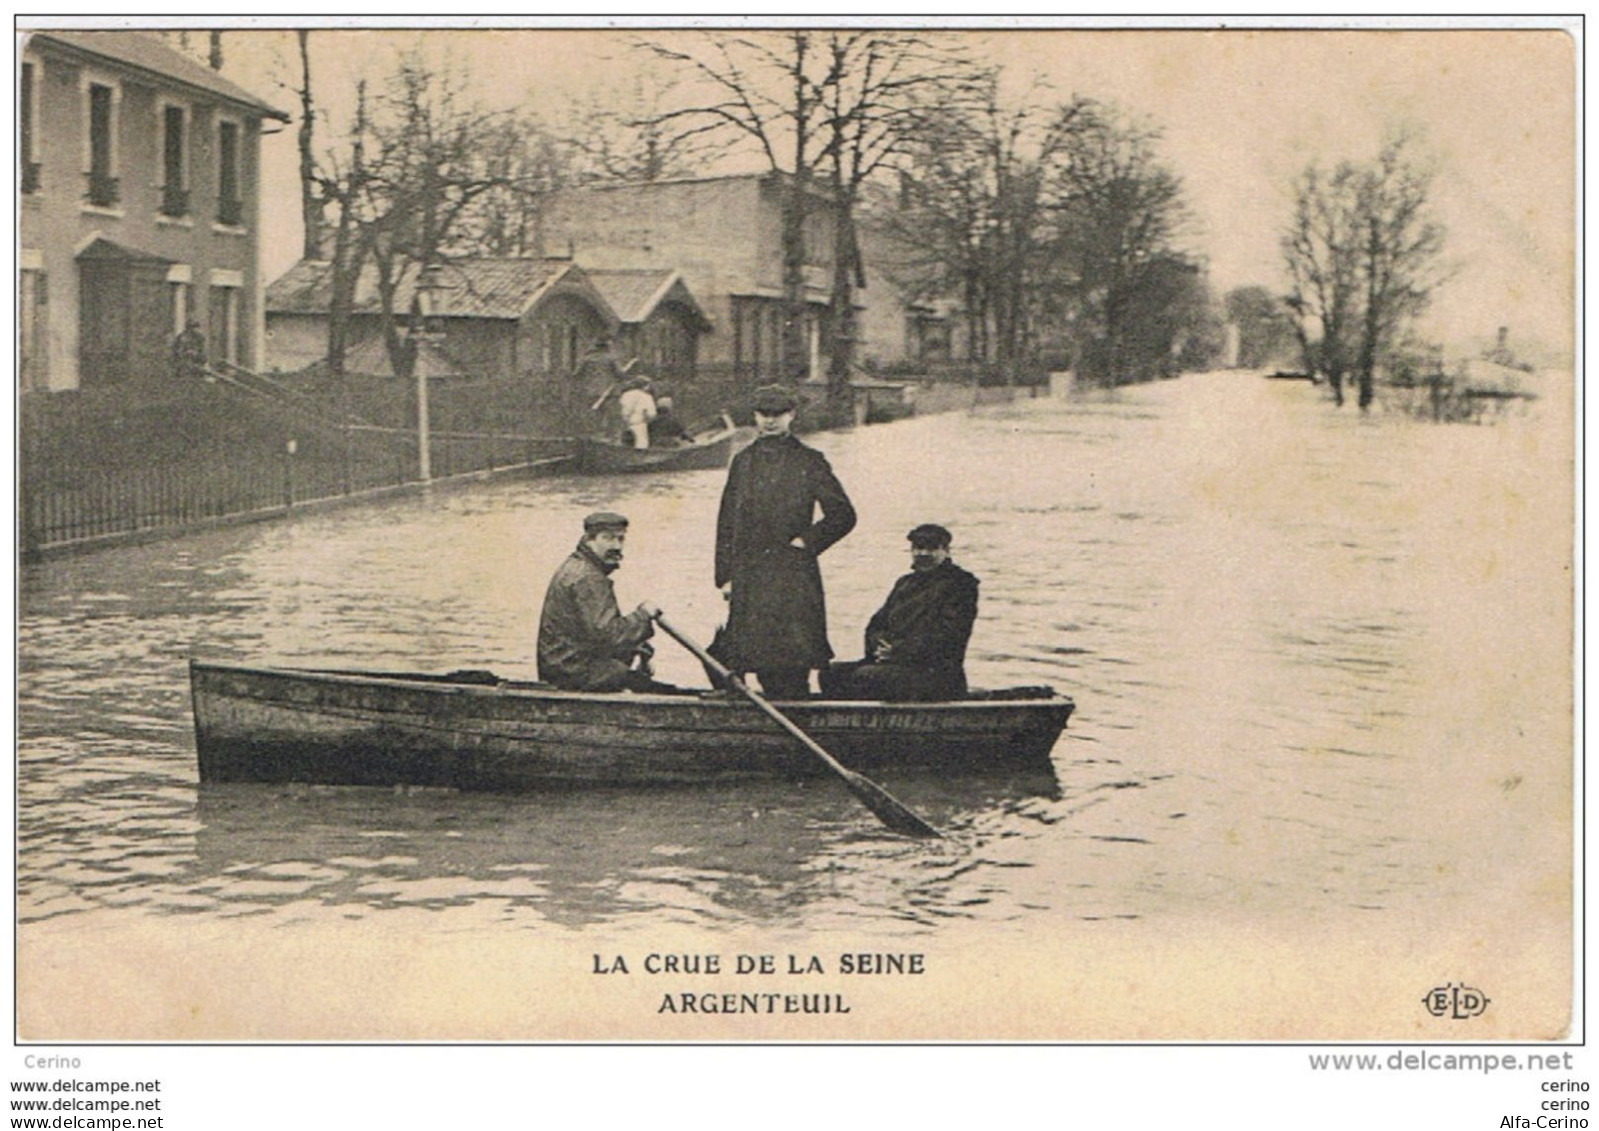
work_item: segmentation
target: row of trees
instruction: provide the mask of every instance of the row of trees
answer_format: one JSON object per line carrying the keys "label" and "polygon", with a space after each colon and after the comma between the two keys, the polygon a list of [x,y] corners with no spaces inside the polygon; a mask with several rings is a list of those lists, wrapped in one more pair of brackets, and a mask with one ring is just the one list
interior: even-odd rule
{"label": "row of trees", "polygon": [[796,31],[777,37],[706,35],[686,44],[649,43],[647,50],[683,70],[716,96],[684,105],[662,119],[679,136],[714,138],[726,145],[752,141],[773,170],[791,174],[784,219],[785,294],[791,333],[798,334],[803,223],[815,183],[824,186],[837,233],[830,352],[834,392],[841,395],[852,361],[854,288],[862,282],[862,236],[872,237],[892,283],[914,300],[954,300],[966,314],[968,357],[1007,369],[1051,346],[1088,375],[1112,382],[1153,374],[1218,345],[1219,322],[1199,263],[1180,249],[1190,221],[1179,179],[1158,157],[1159,130],[1111,106],[1083,96],[1054,103],[1037,83],[1016,99],[1004,97],[1004,73],[969,58],[954,41],[904,32],[863,30],[847,32]]}
{"label": "row of trees", "polygon": [[1008,364],[1047,346],[1071,355],[1082,374],[1112,383],[1160,372],[1188,353],[1204,353],[1215,348],[1220,327],[1199,263],[1180,248],[1191,222],[1179,179],[1158,157],[1158,129],[1111,106],[1085,96],[1049,105],[1034,91],[1010,106],[1001,99],[1001,74],[989,71],[976,88],[977,97],[918,138],[893,200],[883,194],[874,215],[897,246],[915,251],[896,262],[900,283],[930,298],[954,295],[966,312],[971,356]]}
{"label": "row of trees", "polygon": [[[959,37],[886,29],[666,33],[633,43],[627,83],[547,119],[520,109],[484,109],[461,74],[408,53],[371,93],[359,86],[354,117],[328,144],[329,121],[314,97],[309,32],[296,32],[304,255],[334,261],[329,360],[341,368],[355,278],[370,264],[377,282],[393,369],[406,374],[411,363],[393,299],[405,272],[470,254],[521,255],[537,249],[540,201],[553,190],[602,181],[644,181],[709,173],[751,156],[782,177],[783,355],[803,358],[808,219],[825,209],[835,237],[829,348],[831,390],[842,399],[855,358],[855,290],[864,283],[863,241],[891,283],[913,300],[945,302],[963,312],[968,359],[1008,370],[1042,354],[1112,384],[1206,363],[1220,352],[1223,320],[1240,328],[1240,364],[1265,365],[1294,341],[1306,365],[1325,374],[1340,404],[1346,378],[1358,382],[1360,405],[1370,404],[1375,371],[1387,356],[1409,347],[1405,334],[1445,277],[1442,229],[1430,212],[1432,178],[1408,135],[1390,141],[1372,162],[1308,165],[1293,184],[1293,213],[1280,244],[1290,283],[1286,296],[1249,286],[1214,302],[1200,261],[1185,248],[1193,225],[1180,180],[1159,154],[1160,131],[1148,121],[1088,96],[1056,101],[1041,83],[1008,95],[1006,74],[969,56]],[[222,62],[221,36],[205,43],[212,66]]]}
{"label": "row of trees", "polygon": [[355,118],[332,139],[314,93],[309,32],[298,32],[297,100],[306,255],[334,262],[329,363],[341,368],[354,281],[364,269],[376,276],[393,369],[406,374],[412,361],[392,302],[405,272],[470,254],[524,255],[536,249],[539,200],[552,190],[604,180],[645,181],[714,171],[753,155],[783,179],[783,355],[804,358],[806,235],[814,211],[826,210],[835,239],[828,349],[831,392],[843,401],[854,364],[856,291],[864,282],[862,238],[885,240],[891,280],[916,300],[950,299],[966,312],[968,358],[1008,369],[1047,348],[1107,382],[1149,375],[1215,348],[1220,318],[1198,262],[1180,248],[1189,222],[1180,182],[1159,157],[1156,128],[1088,97],[1051,104],[1037,85],[1011,102],[1002,96],[1004,75],[966,55],[959,39],[894,30],[668,33],[633,44],[636,80],[603,103],[571,104],[554,120],[480,105],[461,76],[408,54],[375,89],[357,91]]}

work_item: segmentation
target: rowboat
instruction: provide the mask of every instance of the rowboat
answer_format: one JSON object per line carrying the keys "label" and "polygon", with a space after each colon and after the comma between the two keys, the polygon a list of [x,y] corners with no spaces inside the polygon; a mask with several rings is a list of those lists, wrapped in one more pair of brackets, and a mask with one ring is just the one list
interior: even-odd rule
{"label": "rowboat", "polygon": [[580,438],[578,445],[578,466],[580,471],[590,474],[610,474],[715,469],[729,464],[736,428],[724,417],[722,424],[713,430],[695,434],[688,443],[639,449],[613,440],[588,437]]}
{"label": "rowboat", "polygon": [[[432,674],[251,667],[190,660],[190,674],[200,780],[451,787],[466,790],[516,790],[679,783],[766,776],[811,776],[827,770],[795,740],[742,700],[693,691],[671,694],[566,692],[545,684],[502,680],[485,671]],[[933,703],[846,702],[815,699],[779,703],[785,714],[850,768],[935,767],[945,772],[1049,766],[1049,755],[1075,705],[1046,686],[973,693],[964,700]]]}

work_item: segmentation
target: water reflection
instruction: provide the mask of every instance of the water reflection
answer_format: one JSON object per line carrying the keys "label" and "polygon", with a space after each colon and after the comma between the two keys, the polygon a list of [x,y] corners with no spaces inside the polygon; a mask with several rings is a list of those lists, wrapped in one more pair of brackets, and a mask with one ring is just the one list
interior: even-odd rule
{"label": "water reflection", "polygon": [[[955,559],[982,579],[982,602],[968,667],[977,686],[1050,683],[1079,702],[1042,778],[882,777],[885,786],[952,836],[929,846],[887,837],[844,791],[825,781],[513,797],[238,786],[198,789],[186,681],[187,657],[427,671],[488,667],[509,678],[530,678],[538,598],[589,510],[605,507],[631,516],[628,561],[615,579],[622,602],[656,598],[690,634],[707,640],[723,612],[710,575],[719,471],[662,478],[509,480],[32,566],[23,570],[18,669],[19,913],[24,922],[113,907],[141,915],[382,920],[397,909],[425,909],[445,929],[665,922],[919,932],[956,917],[988,923],[1387,909],[1470,889],[1437,866],[1475,849],[1468,823],[1415,818],[1484,765],[1506,763],[1503,779],[1560,746],[1564,665],[1545,663],[1533,643],[1567,631],[1566,610],[1537,579],[1560,567],[1561,496],[1526,498],[1515,486],[1560,481],[1559,425],[1531,416],[1491,428],[1442,428],[1331,412],[1311,387],[1217,375],[1076,400],[1034,401],[816,437],[855,498],[862,525],[823,560],[834,647],[858,655],[861,628],[906,565],[904,531],[938,520],[956,532]],[[661,678],[689,686],[703,682],[693,658],[662,644]],[[1552,709],[1502,726],[1494,703],[1553,703]]]}
{"label": "water reflection", "polygon": [[[274,906],[309,900],[353,918],[401,905],[443,909],[482,900],[500,900],[511,917],[523,911],[566,924],[601,922],[639,911],[692,921],[802,923],[808,905],[836,898],[829,856],[864,852],[899,863],[909,875],[939,871],[958,858],[966,868],[981,866],[984,844],[1010,816],[1037,821],[1059,789],[1052,773],[947,779],[895,779],[896,794],[948,831],[950,842],[931,853],[883,832],[844,791],[823,781],[746,783],[689,789],[609,790],[502,796],[442,791],[236,785],[201,787],[198,795],[194,866],[183,887],[221,902]],[[940,884],[921,882],[918,916],[950,914]]]}

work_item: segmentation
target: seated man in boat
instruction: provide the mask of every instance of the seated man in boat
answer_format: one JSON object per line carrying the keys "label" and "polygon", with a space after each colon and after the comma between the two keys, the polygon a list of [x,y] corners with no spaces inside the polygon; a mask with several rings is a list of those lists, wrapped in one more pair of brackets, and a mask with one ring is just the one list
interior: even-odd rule
{"label": "seated man in boat", "polygon": [[670,387],[664,384],[654,386],[656,415],[648,424],[649,445],[656,447],[664,446],[671,447],[693,442],[685,428],[675,415],[674,395]]}
{"label": "seated man in boat", "polygon": [[644,376],[634,376],[625,381],[619,398],[618,406],[623,426],[621,442],[638,449],[647,449],[651,443],[650,425],[657,418],[658,412],[656,399],[651,390],[650,383]]}
{"label": "seated man in boat", "polygon": [[865,632],[865,659],[831,665],[820,676],[821,693],[828,698],[900,701],[928,701],[964,698],[967,687],[963,664],[978,605],[979,579],[950,560],[951,533],[941,525],[921,524],[908,533],[913,571],[899,578],[882,608],[871,618]]}
{"label": "seated man in boat", "polygon": [[645,641],[652,635],[659,606],[647,600],[625,616],[620,611],[610,576],[621,564],[628,521],[623,515],[600,511],[584,519],[584,534],[573,553],[558,568],[547,589],[538,633],[537,658],[539,679],[564,690],[601,692],[656,690],[649,661],[654,649]]}

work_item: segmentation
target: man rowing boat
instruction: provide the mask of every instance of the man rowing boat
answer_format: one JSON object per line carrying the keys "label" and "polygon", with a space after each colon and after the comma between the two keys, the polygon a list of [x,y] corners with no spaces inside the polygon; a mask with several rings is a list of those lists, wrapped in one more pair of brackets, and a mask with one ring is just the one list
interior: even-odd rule
{"label": "man rowing boat", "polygon": [[621,614],[610,576],[621,565],[628,520],[617,513],[597,512],[586,517],[581,541],[552,577],[545,597],[538,634],[537,657],[539,679],[563,690],[600,692],[657,690],[650,664],[654,649],[647,643],[661,608],[650,600],[642,601],[632,613]]}

